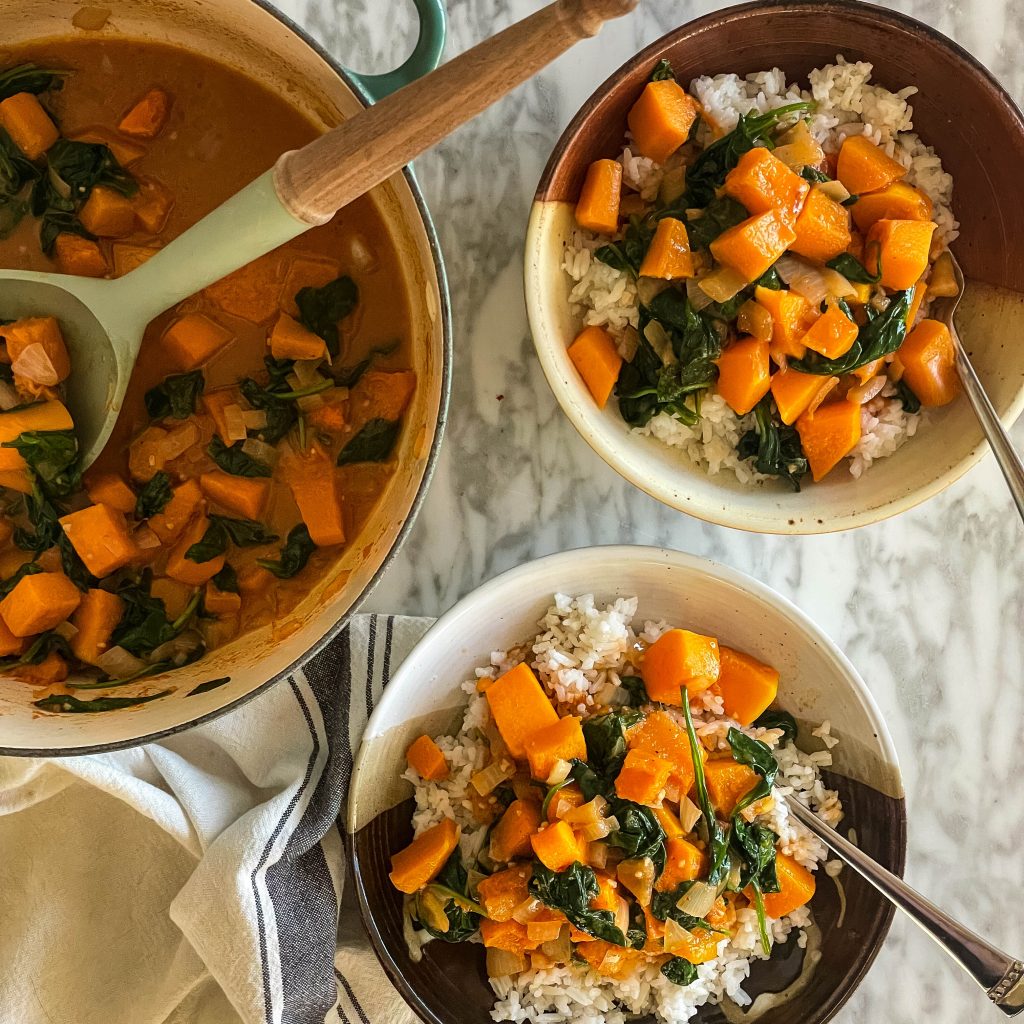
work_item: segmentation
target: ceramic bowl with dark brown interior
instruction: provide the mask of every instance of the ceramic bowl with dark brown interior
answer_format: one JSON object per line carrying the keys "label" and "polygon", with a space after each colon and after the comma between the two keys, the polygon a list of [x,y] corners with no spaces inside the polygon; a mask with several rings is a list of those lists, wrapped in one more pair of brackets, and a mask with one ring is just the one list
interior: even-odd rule
{"label": "ceramic bowl with dark brown interior", "polygon": [[[355,768],[348,805],[347,842],[360,910],[376,952],[391,981],[421,1019],[432,1024],[468,1024],[488,1020],[496,997],[488,982],[484,949],[479,943],[431,941],[414,957],[406,942],[410,925],[401,895],[389,881],[393,855],[413,839],[414,788],[404,777],[408,747],[419,735],[457,734],[470,697],[463,686],[496,650],[510,650],[534,637],[555,595],[592,595],[599,609],[620,598],[638,597],[635,621],[660,620],[711,636],[776,668],[781,673],[776,706],[793,715],[798,725],[797,747],[806,752],[823,751],[819,723],[830,722],[829,737],[837,739],[822,775],[823,784],[837,791],[844,809],[840,827],[877,861],[900,874],[904,866],[906,821],[902,782],[890,735],[866,685],[835,645],[787,600],[744,574],[688,555],[665,549],[624,546],[567,551],[520,566],[487,583],[447,612],[419,642],[390,682],[367,727]],[[821,870],[809,908],[812,921],[805,949],[795,938],[776,946],[770,959],[754,961],[744,988],[754,1001],[743,1018],[771,1024],[820,1024],[833,1016],[868,970],[887,934],[893,910],[865,882],[845,869],[834,879]],[[740,1009],[730,1001],[702,1006],[696,1019],[707,1023],[734,1019]]]}
{"label": "ceramic bowl with dark brown interior", "polygon": [[1024,119],[1003,88],[975,58],[933,29],[902,14],[867,4],[835,0],[822,3],[778,2],[745,4],[702,17],[664,36],[623,65],[594,92],[558,141],[539,185],[529,225],[525,253],[526,298],[535,345],[548,382],[566,414],[591,447],[617,472],[665,504],[717,524],[760,532],[802,534],[830,532],[873,523],[910,508],[943,490],[979,461],[986,449],[981,429],[964,397],[927,412],[919,430],[889,457],[877,459],[857,479],[841,465],[818,484],[806,480],[798,494],[778,480],[752,486],[726,470],[711,474],[679,450],[629,428],[614,397],[600,409],[566,351],[582,327],[569,296],[576,280],[564,268],[577,226],[574,213],[588,167],[596,160],[619,157],[626,139],[627,116],[661,61],[669,61],[679,83],[686,88],[699,76],[748,75],[778,67],[789,81],[806,90],[810,71],[844,60],[872,64],[872,82],[894,92],[912,85],[913,131],[937,153],[953,180],[953,213],[961,224],[951,247],[968,280],[958,315],[959,333],[1002,421],[1009,427],[1024,407],[1024,349],[1014,342],[1024,328],[1024,209],[1015,196],[1024,154]]}

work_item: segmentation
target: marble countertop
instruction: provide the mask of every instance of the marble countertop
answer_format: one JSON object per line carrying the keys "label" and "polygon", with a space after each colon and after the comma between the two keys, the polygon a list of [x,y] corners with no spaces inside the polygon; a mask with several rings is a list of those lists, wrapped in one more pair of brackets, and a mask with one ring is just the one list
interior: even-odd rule
{"label": "marble countertop", "polygon": [[[1024,955],[1024,932],[1014,903],[1024,889],[1024,742],[1024,532],[991,455],[942,496],[890,522],[848,533],[812,538],[764,537],[710,526],[662,506],[618,477],[590,450],[558,408],[534,356],[522,295],[522,245],[531,197],[547,156],[564,126],[593,89],[633,53],[665,32],[722,4],[642,0],[640,10],[573,51],[417,162],[417,171],[438,229],[451,283],[455,340],[455,363],[450,420],[437,472],[418,520],[396,563],[370,598],[365,609],[436,615],[492,575],[542,554],[590,544],[630,542],[670,546],[721,561],[765,581],[810,613],[856,663],[886,715],[901,759],[910,804],[907,880],[1007,950]],[[838,1019],[847,1024],[1001,1018],[978,991],[912,924],[898,916],[875,966]],[[278,3],[340,59],[362,71],[387,71],[409,51],[416,30],[409,0],[289,0]],[[919,0],[895,5],[955,38],[994,71],[1018,102],[1024,104],[1024,7],[1009,0]],[[456,53],[541,6],[538,0],[450,0],[449,53]],[[1024,420],[1013,434],[1024,449]]]}

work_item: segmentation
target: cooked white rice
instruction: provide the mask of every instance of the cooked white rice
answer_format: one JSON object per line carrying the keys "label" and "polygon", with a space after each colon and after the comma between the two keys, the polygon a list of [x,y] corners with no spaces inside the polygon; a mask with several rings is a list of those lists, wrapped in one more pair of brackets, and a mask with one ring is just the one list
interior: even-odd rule
{"label": "cooked white rice", "polygon": [[[913,108],[907,100],[919,90],[911,85],[894,93],[870,82],[872,65],[866,62],[848,63],[838,54],[836,63],[810,72],[806,89],[789,82],[779,68],[742,77],[732,74],[696,78],[689,91],[700,101],[708,118],[722,131],[733,130],[741,114],[765,111],[803,99],[817,103],[809,122],[812,134],[827,152],[836,152],[847,135],[864,134],[909,169],[905,180],[925,192],[933,202],[937,241],[949,245],[958,236],[958,224],[951,209],[953,182],[933,148],[923,143],[913,129]],[[563,267],[572,280],[570,299],[572,313],[581,325],[603,325],[619,342],[625,356],[629,354],[626,328],[639,326],[636,284],[628,275],[593,259],[593,251],[604,242],[590,232],[576,229],[565,250]],[[667,414],[660,415],[635,431],[678,449],[710,474],[731,470],[743,484],[771,479],[755,472],[748,461],[739,460],[734,445],[752,424],[751,418],[738,417],[725,402],[709,394],[702,403],[702,422],[692,428]],[[917,431],[922,414],[907,414],[891,387],[862,409],[862,436],[848,461],[850,472],[858,478],[874,461],[890,455]],[[648,200],[654,199],[666,168],[636,154],[627,145],[619,156],[624,182]],[[711,128],[702,120],[700,130],[707,138]],[[927,300],[918,313],[918,320],[927,315]]]}
{"label": "cooked white rice", "polygon": [[[437,739],[450,767],[450,777],[440,782],[426,782],[411,768],[403,775],[415,788],[414,830],[416,834],[450,816],[462,827],[461,849],[465,864],[474,860],[488,831],[475,820],[467,794],[470,776],[485,764],[488,747],[481,731],[490,718],[486,698],[477,692],[477,679],[496,676],[527,659],[550,695],[561,704],[584,714],[596,704],[614,703],[621,694],[618,674],[629,667],[639,639],[651,644],[670,627],[663,621],[634,622],[639,601],[624,598],[601,608],[590,594],[576,597],[558,594],[539,625],[538,635],[514,650],[492,652],[489,665],[477,669],[475,678],[462,684],[469,701],[459,734]],[[491,981],[497,998],[492,1013],[493,1020],[547,1024],[623,1024],[632,1015],[653,1013],[666,1024],[688,1021],[701,1005],[729,999],[743,1007],[752,1001],[742,988],[755,961],[764,959],[754,910],[738,910],[736,927],[715,960],[699,966],[697,982],[682,988],[668,981],[654,964],[640,969],[624,982],[573,965],[535,971]],[[826,749],[805,754],[792,743],[780,744],[782,730],[757,728],[742,730],[773,747],[779,765],[774,806],[758,819],[778,834],[782,851],[813,872],[827,860],[826,847],[790,816],[782,796],[794,793],[832,827],[843,818],[839,794],[824,787],[819,770],[832,764],[831,749],[837,741],[826,721],[814,733]],[[709,749],[728,749],[727,731],[739,725],[724,714],[720,696],[708,689],[693,703],[695,730]],[[814,924],[808,907],[802,907],[782,920],[768,920],[773,942],[784,942],[795,928],[802,948]],[[409,927],[406,933],[415,956],[428,933]],[[837,876],[841,863],[832,860],[825,867],[830,877]]]}

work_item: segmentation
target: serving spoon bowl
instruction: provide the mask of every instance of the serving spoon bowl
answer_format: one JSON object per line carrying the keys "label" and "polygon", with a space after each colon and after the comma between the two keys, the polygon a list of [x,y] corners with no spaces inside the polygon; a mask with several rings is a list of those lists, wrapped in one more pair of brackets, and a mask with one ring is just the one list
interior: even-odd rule
{"label": "serving spoon bowl", "polygon": [[60,319],[74,370],[67,387],[68,406],[76,426],[83,470],[100,454],[117,420],[147,325],[160,313],[217,280],[315,226],[326,223],[339,209],[386,180],[406,164],[536,73],[579,40],[595,35],[606,20],[628,14],[639,0],[558,0],[464,53],[423,78],[399,90],[300,149],[283,154],[270,169],[169,244],[140,267],[120,279],[108,280],[23,270],[0,270],[0,305],[9,316],[53,315]]}

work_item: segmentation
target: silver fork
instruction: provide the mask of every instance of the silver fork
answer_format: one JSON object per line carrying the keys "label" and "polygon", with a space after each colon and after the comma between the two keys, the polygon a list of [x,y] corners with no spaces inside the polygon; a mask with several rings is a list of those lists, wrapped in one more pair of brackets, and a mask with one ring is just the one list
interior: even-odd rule
{"label": "silver fork", "polygon": [[1024,520],[1024,462],[1014,447],[969,359],[957,333],[954,321],[954,314],[964,291],[965,279],[958,261],[949,252],[958,289],[957,296],[935,300],[934,307],[938,318],[947,325],[953,341],[956,355],[955,366],[964,391],[971,404],[1010,490],[1022,520]]}
{"label": "silver fork", "polygon": [[785,796],[787,805],[797,819],[886,898],[905,913],[940,945],[986,993],[991,1001],[1007,1016],[1014,1016],[1024,1010],[1024,963],[1002,952],[980,936],[956,921],[823,822],[794,796]]}

